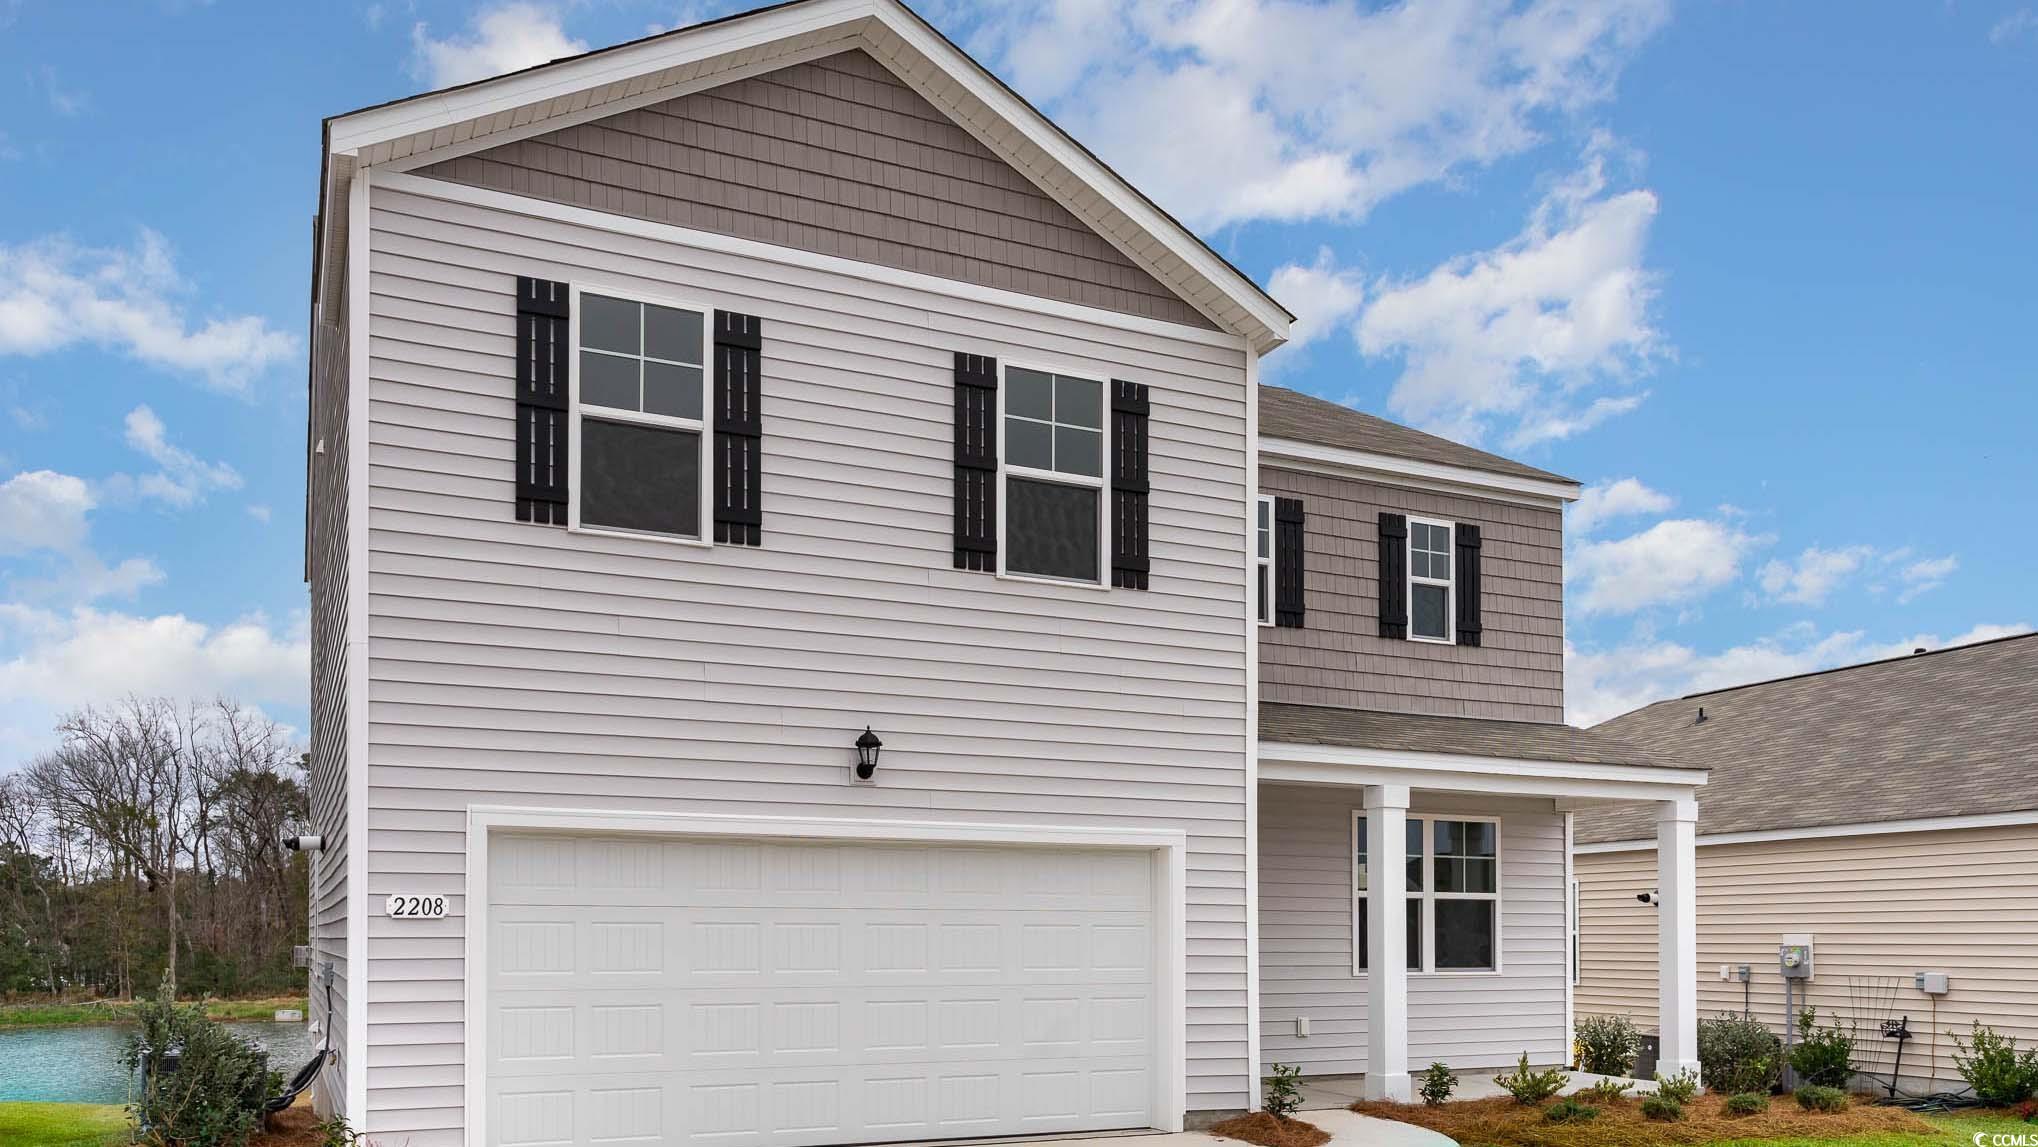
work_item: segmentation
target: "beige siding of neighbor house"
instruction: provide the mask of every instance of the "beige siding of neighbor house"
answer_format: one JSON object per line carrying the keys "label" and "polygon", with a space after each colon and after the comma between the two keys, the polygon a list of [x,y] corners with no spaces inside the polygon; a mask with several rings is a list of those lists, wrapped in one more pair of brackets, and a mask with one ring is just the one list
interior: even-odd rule
{"label": "beige siding of neighbor house", "polygon": [[[370,192],[368,800],[368,1129],[385,1141],[443,1147],[463,1141],[466,811],[471,804],[1164,828],[1187,833],[1187,1108],[1238,1110],[1247,1100],[1245,861],[1246,597],[1242,547],[1253,482],[1246,468],[1247,376],[1241,341],[1186,327],[1132,329],[683,244],[378,187]],[[683,297],[762,318],[763,546],[707,548],[521,524],[513,516],[514,277],[521,275]],[[1144,592],[1030,583],[952,569],[952,369],[959,349],[1151,385],[1151,589]],[[451,896],[446,920],[390,921],[371,906],[395,891]],[[868,723],[886,742],[876,785],[847,784],[853,739]]]}
{"label": "beige siding of neighbor house", "polygon": [[[323,447],[310,455],[308,481],[307,561],[310,575],[312,724],[308,776],[310,830],[324,836],[324,848],[310,854],[309,942],[314,952],[310,1012],[328,1034],[336,1055],[314,1096],[322,1116],[336,1113],[345,1094],[346,1056],[348,896],[347,875],[349,840],[346,750],[347,521],[348,357],[342,313],[336,323],[321,323],[317,330],[311,385],[311,445]],[[319,982],[317,964],[333,969],[330,997]]]}
{"label": "beige siding of neighbor house", "polygon": [[[1751,964],[1753,1014],[1780,1029],[1784,1009],[1776,950],[1785,931],[1813,934],[1815,968],[1806,1000],[1823,1014],[1860,1026],[1860,1061],[1868,1072],[1889,1073],[1894,1045],[1876,1030],[1882,1020],[1907,1016],[1916,1038],[1904,1049],[1903,1077],[1958,1087],[1953,1036],[1966,1037],[1975,1019],[2017,1038],[2023,1047],[2038,1046],[2038,825],[1703,846],[1698,849],[1700,1015],[1742,1010],[1742,986],[1718,976],[1719,965]],[[1655,910],[1634,897],[1655,887],[1654,847],[1644,850],[1580,854],[1573,860],[1581,891],[1582,977],[1575,994],[1577,1015],[1627,1013],[1646,1030],[1655,1030],[1657,1003]],[[1951,991],[1935,1000],[1913,986],[1919,971],[1948,972]]]}
{"label": "beige siding of neighbor house", "polygon": [[484,187],[1206,328],[1211,322],[862,50],[849,51],[432,165],[419,173]]}
{"label": "beige siding of neighbor house", "polygon": [[[1261,1033],[1263,1065],[1291,1063],[1310,1075],[1363,1073],[1367,1062],[1367,979],[1353,973],[1353,812],[1363,804],[1357,789],[1267,787],[1260,796]],[[1500,972],[1408,974],[1409,1056],[1417,1068],[1438,1059],[1459,1070],[1512,1064],[1525,1051],[1538,1064],[1562,1063],[1567,1055],[1565,1012],[1568,941],[1565,912],[1564,821],[1547,800],[1485,798],[1417,793],[1410,814],[1457,814],[1500,817],[1501,883]],[[1297,1017],[1310,1019],[1310,1036],[1297,1035]]]}
{"label": "beige siding of neighbor house", "polygon": [[[1261,493],[1297,497],[1304,501],[1306,624],[1303,628],[1264,627],[1260,632],[1261,698],[1266,701],[1475,718],[1559,722],[1563,721],[1562,513],[1555,505],[1546,508],[1263,465],[1260,474]],[[1380,637],[1378,615],[1378,516],[1384,511],[1480,525],[1482,533],[1482,645],[1470,647]]]}

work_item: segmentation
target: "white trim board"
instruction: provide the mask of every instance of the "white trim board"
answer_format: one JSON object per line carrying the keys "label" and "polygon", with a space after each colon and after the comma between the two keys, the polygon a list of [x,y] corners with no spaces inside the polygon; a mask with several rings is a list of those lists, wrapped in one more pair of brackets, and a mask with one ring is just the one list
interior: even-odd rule
{"label": "white trim board", "polygon": [[358,178],[350,188],[347,279],[348,362],[347,587],[343,679],[346,683],[344,763],[347,807],[347,950],[345,1086],[344,1115],[355,1128],[370,1129],[367,1098],[369,1003],[368,901],[371,837],[369,822],[369,543],[370,487],[369,476],[370,250],[370,180]]}
{"label": "white trim board", "polygon": [[1579,485],[1502,474],[1461,466],[1396,457],[1352,448],[1307,443],[1289,439],[1262,437],[1259,446],[1263,459],[1325,468],[1342,476],[1383,477],[1420,488],[1441,488],[1448,492],[1474,491],[1489,496],[1494,492],[1515,495],[1527,504],[1544,506],[1577,500],[1582,492]]}
{"label": "white trim board", "polygon": [[[1701,835],[1695,840],[1698,847],[1725,845],[1972,829],[2038,825],[2038,809],[2013,812],[1858,823],[1849,824]],[[1573,850],[1577,855],[1648,850],[1656,849],[1655,839],[1578,844]]]}
{"label": "white trim board", "polygon": [[1665,799],[1707,784],[1706,771],[1665,766],[1579,763],[1528,758],[1490,757],[1274,741],[1259,739],[1258,756],[1262,762],[1277,761],[1293,764],[1362,768],[1384,771],[1405,770],[1439,774],[1459,774],[1507,779],[1558,779],[1626,785],[1652,785],[1674,790],[1659,794]]}
{"label": "white trim board", "polygon": [[933,844],[990,844],[1021,847],[1120,848],[1153,852],[1158,880],[1154,909],[1157,918],[1156,969],[1157,1028],[1154,1126],[1169,1133],[1182,1131],[1186,1106],[1186,1004],[1187,1000],[1186,873],[1187,836],[1180,830],[785,816],[750,816],[484,805],[469,806],[463,908],[465,988],[464,1023],[464,1106],[467,1143],[486,1143],[487,964],[489,840],[496,829],[574,833],[652,833],[671,836],[802,839]]}

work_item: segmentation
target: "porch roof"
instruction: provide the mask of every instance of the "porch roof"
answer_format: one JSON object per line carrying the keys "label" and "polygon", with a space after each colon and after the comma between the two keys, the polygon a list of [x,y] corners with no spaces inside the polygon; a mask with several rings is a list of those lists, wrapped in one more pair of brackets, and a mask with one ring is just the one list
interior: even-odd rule
{"label": "porch roof", "polygon": [[1260,741],[1385,751],[1601,765],[1634,765],[1684,769],[1700,779],[1708,770],[1661,760],[1602,731],[1557,724],[1401,713],[1322,706],[1262,702],[1259,711]]}

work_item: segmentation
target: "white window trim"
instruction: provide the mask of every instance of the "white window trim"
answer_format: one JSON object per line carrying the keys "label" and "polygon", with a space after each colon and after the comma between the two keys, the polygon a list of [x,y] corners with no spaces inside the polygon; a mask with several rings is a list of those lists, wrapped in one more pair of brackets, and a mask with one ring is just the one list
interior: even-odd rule
{"label": "white window trim", "polygon": [[[702,302],[626,288],[574,283],[570,285],[568,352],[569,401],[569,456],[568,528],[570,532],[708,548],[713,548],[711,470],[712,430],[707,421],[712,408],[712,346],[714,309]],[[699,537],[585,524],[581,522],[582,408],[580,397],[580,331],[583,293],[697,313],[702,316],[701,419],[690,419],[603,407],[590,416],[598,420],[691,431],[699,435],[698,461]]]}
{"label": "white window trim", "polygon": [[[1406,588],[1403,596],[1406,603],[1408,640],[1436,644],[1455,644],[1455,583],[1458,572],[1456,553],[1456,521],[1409,516],[1407,536],[1404,541],[1404,567],[1406,571]],[[1415,576],[1412,558],[1414,551],[1414,526],[1419,524],[1446,528],[1451,534],[1446,550],[1452,576],[1444,580]],[[1446,627],[1444,637],[1418,636],[1414,628],[1414,586],[1419,585],[1442,585],[1445,589]]]}
{"label": "white window trim", "polygon": [[[1093,370],[1000,359],[996,423],[998,467],[996,493],[997,579],[1106,591],[1110,591],[1110,507],[1108,500],[1112,418],[1110,381]],[[1012,368],[1097,382],[1100,388],[1100,433],[1099,476],[1093,477],[1007,464],[1006,458],[1006,404],[1010,389],[1005,372]],[[1095,489],[1098,501],[1098,575],[1093,582],[1008,570],[1006,564],[1010,547],[1006,536],[1007,476]]]}
{"label": "white window trim", "polygon": [[[1408,968],[1406,974],[1442,977],[1489,977],[1505,974],[1504,933],[1505,847],[1502,822],[1499,816],[1446,812],[1410,813],[1405,817],[1408,823],[1422,823],[1424,891],[1407,893],[1408,899],[1421,901],[1420,921],[1422,945],[1422,966]],[[1495,893],[1442,893],[1434,890],[1434,821],[1488,823],[1495,828]],[[1434,904],[1437,899],[1491,901],[1494,905],[1494,967],[1481,969],[1443,968],[1435,967]],[[1362,953],[1360,937],[1363,894],[1357,887],[1357,861],[1359,833],[1366,814],[1364,809],[1354,809],[1347,850],[1350,868],[1348,877],[1351,911],[1352,977],[1366,979],[1369,970],[1361,966]],[[1397,865],[1393,872],[1405,881],[1405,869]]]}
{"label": "white window trim", "polygon": [[[1275,622],[1275,609],[1277,597],[1278,553],[1276,546],[1275,497],[1271,495],[1257,495],[1252,534],[1255,577],[1255,609],[1259,626],[1272,626]],[[1259,516],[1263,511],[1267,522],[1267,552],[1265,557],[1259,556]],[[1258,572],[1261,568],[1266,571],[1264,597],[1260,596],[1258,586]]]}

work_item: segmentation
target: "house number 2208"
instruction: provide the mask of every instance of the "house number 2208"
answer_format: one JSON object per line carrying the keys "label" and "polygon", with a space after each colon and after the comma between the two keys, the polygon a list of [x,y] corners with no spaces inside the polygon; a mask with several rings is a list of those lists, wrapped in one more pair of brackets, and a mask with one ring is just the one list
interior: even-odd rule
{"label": "house number 2208", "polygon": [[432,919],[443,918],[447,911],[447,899],[444,895],[430,896],[398,894],[387,897],[386,914],[391,918]]}

